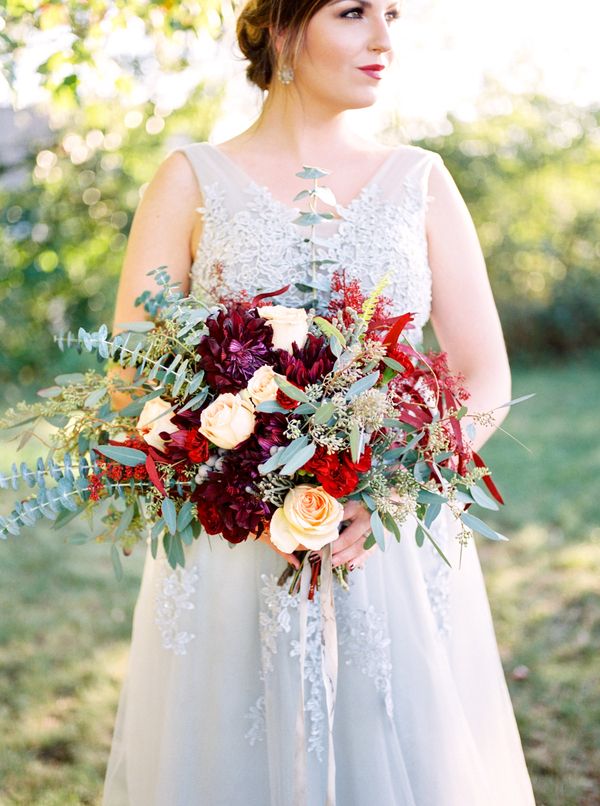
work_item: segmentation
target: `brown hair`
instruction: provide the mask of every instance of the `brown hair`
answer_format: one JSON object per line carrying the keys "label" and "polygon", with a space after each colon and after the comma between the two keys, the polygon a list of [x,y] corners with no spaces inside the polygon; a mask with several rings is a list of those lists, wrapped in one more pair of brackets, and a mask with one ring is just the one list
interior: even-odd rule
{"label": "brown hair", "polygon": [[[282,65],[293,67],[303,42],[307,26],[311,18],[319,9],[327,4],[330,0],[249,0],[242,10],[238,18],[236,30],[239,47],[250,63],[246,69],[247,79],[265,91],[269,86],[277,69]],[[281,53],[279,57],[274,46],[274,37],[278,32],[284,35]]]}

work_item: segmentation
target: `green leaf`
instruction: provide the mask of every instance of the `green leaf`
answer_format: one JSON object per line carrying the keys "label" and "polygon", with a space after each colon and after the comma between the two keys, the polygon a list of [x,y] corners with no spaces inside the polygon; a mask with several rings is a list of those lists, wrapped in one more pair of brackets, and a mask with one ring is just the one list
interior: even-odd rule
{"label": "green leaf", "polygon": [[347,343],[345,338],[338,328],[321,316],[315,316],[312,322],[320,329],[323,334],[329,338],[334,337],[344,348]]}
{"label": "green leaf", "polygon": [[172,499],[168,498],[164,498],[161,507],[161,511],[166,525],[171,535],[175,534],[177,530],[177,513],[175,505]]}
{"label": "green leaf", "polygon": [[431,473],[429,468],[427,464],[423,461],[419,461],[415,464],[413,472],[415,479],[419,482],[423,484],[429,480]]}
{"label": "green leaf", "polygon": [[418,525],[422,530],[428,538],[440,556],[447,565],[451,568],[452,566],[443,552],[437,542],[434,538],[428,526],[422,521],[418,520]]}
{"label": "green leaf", "polygon": [[393,534],[398,542],[402,541],[401,540],[401,532],[400,527],[390,513],[386,512],[383,517],[383,522],[386,529]]}
{"label": "green leaf", "polygon": [[93,450],[104,455],[108,458],[121,464],[127,466],[135,467],[146,462],[146,454],[139,450],[127,447],[106,445],[95,446]]}
{"label": "green leaf", "polygon": [[422,547],[424,543],[425,537],[425,532],[422,526],[419,523],[416,528],[415,535],[415,539],[418,547]]}
{"label": "green leaf", "polygon": [[354,382],[349,388],[346,394],[347,400],[351,400],[373,387],[378,381],[380,377],[380,373],[377,371],[365,376]]}
{"label": "green leaf", "polygon": [[351,427],[350,434],[350,441],[351,457],[353,462],[358,462],[360,457],[361,439],[361,433],[358,424],[355,422],[353,422]]}
{"label": "green leaf", "polygon": [[363,547],[366,551],[372,547],[376,544],[376,540],[373,533],[371,532],[366,538]]}
{"label": "green leaf", "polygon": [[294,400],[301,402],[308,403],[309,399],[303,390],[290,383],[287,379],[280,377],[276,374],[274,378],[277,385],[287,396]]}
{"label": "green leaf", "polygon": [[487,538],[496,541],[508,541],[508,538],[504,535],[494,530],[477,517],[465,512],[460,514],[460,518],[466,526],[477,532]]}
{"label": "green leaf", "polygon": [[177,531],[182,532],[190,524],[193,519],[195,511],[195,505],[190,501],[185,501],[181,507],[177,516]]}
{"label": "green leaf", "polygon": [[84,408],[95,408],[103,400],[107,393],[107,388],[101,388],[93,391],[88,395],[84,402]]}
{"label": "green leaf", "polygon": [[443,503],[447,501],[447,497],[433,491],[423,489],[419,491],[417,499],[418,503],[425,503],[429,504],[434,503]]}
{"label": "green leaf", "polygon": [[303,169],[295,175],[303,179],[318,179],[323,177],[329,175],[329,171],[313,166],[303,166]]}
{"label": "green leaf", "polygon": [[384,364],[398,373],[402,373],[406,371],[406,369],[401,363],[394,359],[388,356],[384,356],[382,360]]}
{"label": "green leaf", "polygon": [[276,402],[278,401],[271,400],[262,402],[256,406],[256,411],[267,413],[285,413],[286,409]]}
{"label": "green leaf", "polygon": [[115,537],[121,537],[125,532],[131,523],[134,513],[134,507],[131,503],[125,510],[122,515],[120,519],[119,523],[115,531]]}
{"label": "green leaf", "polygon": [[81,383],[85,381],[85,376],[81,373],[69,373],[67,374],[62,374],[55,377],[55,381],[58,385],[63,386],[74,384]]}
{"label": "green leaf", "polygon": [[476,485],[472,485],[469,490],[475,502],[483,508],[495,511],[499,510],[499,504],[481,488]]}
{"label": "green leaf", "polygon": [[311,443],[295,454],[292,459],[289,460],[280,471],[280,474],[290,476],[305,465],[314,455],[316,451],[316,444]]}
{"label": "green leaf", "polygon": [[120,554],[116,544],[113,543],[111,546],[111,559],[116,579],[120,582],[123,578],[123,571]]}
{"label": "green leaf", "polygon": [[371,514],[370,523],[372,532],[379,547],[382,551],[385,551],[385,533],[384,526],[378,511],[376,510]]}
{"label": "green leaf", "polygon": [[297,201],[302,199],[305,198],[310,195],[310,191],[305,189],[305,190],[300,191],[299,193],[294,196],[293,201]]}
{"label": "green leaf", "polygon": [[431,503],[427,508],[424,519],[424,523],[427,528],[431,528],[433,523],[440,513],[441,509],[441,503]]}
{"label": "green leaf", "polygon": [[318,408],[313,416],[313,421],[317,424],[324,424],[329,421],[336,411],[336,407],[334,403],[330,402],[326,402]]}

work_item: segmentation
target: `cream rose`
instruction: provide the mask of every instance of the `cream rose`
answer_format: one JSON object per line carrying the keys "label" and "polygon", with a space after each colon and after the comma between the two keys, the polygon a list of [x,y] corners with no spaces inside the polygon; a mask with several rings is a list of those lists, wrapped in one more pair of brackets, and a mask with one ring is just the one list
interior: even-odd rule
{"label": "cream rose", "polygon": [[252,401],[256,405],[268,401],[273,401],[277,398],[278,387],[275,381],[276,374],[271,366],[267,365],[263,365],[256,371],[250,379],[247,386],[247,391]]}
{"label": "cream rose", "polygon": [[165,413],[171,408],[171,404],[158,397],[146,402],[139,417],[136,428],[144,440],[150,445],[160,450],[164,450],[165,444],[159,435],[160,432],[165,432],[172,433],[178,430],[178,426],[172,423],[171,417]]}
{"label": "cream rose", "polygon": [[201,414],[199,431],[212,442],[219,447],[226,449],[232,449],[249,437],[254,431],[255,424],[254,407],[251,402],[238,394],[225,393],[218,396]]}
{"label": "cream rose", "polygon": [[343,506],[339,501],[325,491],[322,487],[303,484],[291,489],[285,497],[283,506],[277,509],[272,517],[270,525],[270,539],[279,550],[288,553],[293,552],[300,544],[311,550],[318,550],[338,537],[340,524],[343,518]]}
{"label": "cream rose", "polygon": [[308,331],[307,311],[303,309],[288,308],[284,306],[277,305],[257,307],[258,314],[271,325],[273,332],[273,347],[292,352],[292,342],[296,342],[299,348],[306,342]]}

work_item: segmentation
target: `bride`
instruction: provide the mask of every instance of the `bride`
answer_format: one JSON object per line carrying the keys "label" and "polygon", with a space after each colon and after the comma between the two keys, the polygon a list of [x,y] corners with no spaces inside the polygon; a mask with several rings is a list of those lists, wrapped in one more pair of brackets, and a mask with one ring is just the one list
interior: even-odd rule
{"label": "bride", "polygon": [[[353,501],[344,508],[347,525],[333,545],[333,562],[350,564],[350,591],[335,591],[339,665],[332,749],[328,750],[328,719],[321,669],[321,618],[318,598],[308,606],[305,653],[299,648],[299,600],[276,582],[291,556],[279,554],[268,540],[249,540],[232,549],[222,539],[203,536],[186,549],[186,566],[173,571],[163,557],[147,556],[134,618],[129,667],[121,694],[104,789],[103,806],[367,806],[529,806],[535,802],[499,657],[475,543],[466,546],[459,570],[457,531],[451,513],[443,511],[434,524],[435,534],[452,563],[450,570],[430,547],[415,545],[414,524],[404,524],[402,542],[364,550],[370,520],[361,505]],[[354,133],[346,112],[374,104],[393,56],[390,29],[399,15],[397,4],[386,0],[251,0],[240,13],[237,30],[249,80],[267,92],[261,114],[247,130],[223,144],[195,143],[175,149],[160,166],[143,197],[133,223],[117,299],[115,323],[132,321],[141,315],[133,300],[152,283],[145,272],[166,263],[170,276],[198,296],[290,288],[277,302],[301,305],[293,284],[302,279],[310,253],[291,201],[306,184],[295,176],[303,164],[327,168],[327,182],[336,196],[335,217],[318,225],[318,256],[325,281],[337,264],[369,292],[385,274],[396,313],[415,312],[412,339],[416,344],[429,317],[452,369],[465,375],[472,411],[488,411],[510,399],[510,374],[501,330],[473,223],[454,182],[437,154],[414,146],[383,147]],[[304,747],[297,748],[300,654],[304,654]],[[478,450],[494,430],[479,425],[473,445]],[[118,408],[128,401],[115,392],[113,403]]]}

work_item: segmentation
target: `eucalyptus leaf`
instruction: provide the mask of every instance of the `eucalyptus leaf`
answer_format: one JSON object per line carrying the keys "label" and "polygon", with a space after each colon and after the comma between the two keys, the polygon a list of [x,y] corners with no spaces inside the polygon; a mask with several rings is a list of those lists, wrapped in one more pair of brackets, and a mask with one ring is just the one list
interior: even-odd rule
{"label": "eucalyptus leaf", "polygon": [[290,383],[287,379],[280,377],[276,374],[274,378],[277,385],[287,396],[294,400],[302,402],[308,403],[309,399],[303,390]]}
{"label": "eucalyptus leaf", "polygon": [[385,541],[385,533],[384,526],[378,511],[376,509],[371,515],[370,522],[371,528],[377,544],[382,551],[385,551],[386,546]]}
{"label": "eucalyptus leaf", "polygon": [[108,458],[121,464],[127,466],[135,467],[146,463],[146,454],[139,450],[122,446],[104,445],[94,446],[94,450],[104,455]]}
{"label": "eucalyptus leaf", "polygon": [[319,407],[315,412],[312,419],[317,424],[326,424],[336,412],[336,407],[334,403],[330,402],[326,402]]}
{"label": "eucalyptus leaf", "polygon": [[372,388],[378,381],[381,374],[377,371],[363,377],[353,383],[349,388],[346,394],[347,400],[351,400],[361,394]]}
{"label": "eucalyptus leaf", "polygon": [[113,543],[111,546],[111,559],[116,579],[120,582],[123,578],[123,571],[120,554],[116,544]]}
{"label": "eucalyptus leaf", "polygon": [[469,489],[471,495],[477,504],[483,508],[494,511],[498,511],[499,507],[498,503],[481,488],[476,485],[472,485]]}
{"label": "eucalyptus leaf", "polygon": [[508,538],[504,535],[494,530],[477,517],[466,512],[460,514],[460,518],[466,526],[487,538],[496,541],[508,541]]}
{"label": "eucalyptus leaf", "polygon": [[311,443],[295,454],[280,470],[280,474],[290,476],[305,465],[314,455],[316,451],[316,445]]}
{"label": "eucalyptus leaf", "polygon": [[163,499],[161,507],[161,511],[166,525],[171,535],[175,534],[177,530],[177,513],[175,505],[171,498],[168,497]]}
{"label": "eucalyptus leaf", "polygon": [[69,373],[65,374],[62,374],[55,377],[55,381],[59,386],[64,386],[81,383],[85,381],[85,376],[81,373]]}

